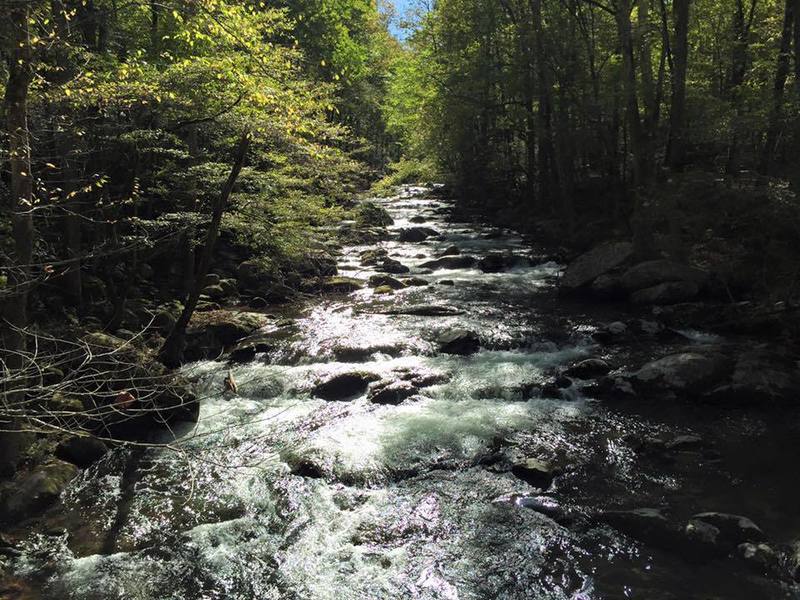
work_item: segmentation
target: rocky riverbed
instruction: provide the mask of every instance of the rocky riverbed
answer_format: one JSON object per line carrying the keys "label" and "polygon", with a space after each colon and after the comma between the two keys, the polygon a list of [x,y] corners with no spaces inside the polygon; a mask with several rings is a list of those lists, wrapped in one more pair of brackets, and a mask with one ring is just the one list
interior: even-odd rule
{"label": "rocky riverbed", "polygon": [[[689,319],[710,305],[697,301],[710,285],[706,273],[631,264],[629,247],[606,248],[567,267],[515,232],[452,218],[450,205],[421,187],[375,203],[381,226],[368,231],[345,223],[339,233],[345,242],[336,271],[322,285],[324,296],[279,312],[259,313],[259,329],[215,359],[191,363],[182,374],[198,384],[199,423],[178,425],[163,448],[116,448],[73,479],[45,516],[12,526],[0,542],[0,560],[9,577],[4,594],[12,598],[127,599],[558,598],[737,599],[800,598],[800,513],[796,505],[800,484],[794,476],[800,445],[797,357],[792,348],[755,336],[702,326],[711,319]],[[566,288],[625,297],[634,303],[603,303],[557,292]],[[234,378],[238,391],[222,394],[224,377]],[[673,274],[658,282],[652,272]]]}

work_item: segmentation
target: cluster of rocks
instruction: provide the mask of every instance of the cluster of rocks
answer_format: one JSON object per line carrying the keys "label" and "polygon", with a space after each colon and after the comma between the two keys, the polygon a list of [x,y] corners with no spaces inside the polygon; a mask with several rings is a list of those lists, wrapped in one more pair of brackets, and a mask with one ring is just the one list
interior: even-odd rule
{"label": "cluster of rocks", "polygon": [[671,305],[689,301],[708,291],[712,280],[710,273],[698,268],[667,259],[650,260],[633,264],[634,250],[632,243],[623,241],[603,244],[580,256],[569,264],[560,282],[560,290],[565,293],[587,293],[602,299],[627,299],[635,305]]}
{"label": "cluster of rocks", "polygon": [[416,396],[422,389],[442,383],[447,380],[447,375],[435,372],[420,372],[408,370],[394,373],[392,377],[385,379],[374,373],[363,371],[357,371],[341,373],[318,383],[311,390],[312,395],[327,401],[349,401],[366,395],[369,402],[376,404],[391,405],[398,405],[408,398]]}

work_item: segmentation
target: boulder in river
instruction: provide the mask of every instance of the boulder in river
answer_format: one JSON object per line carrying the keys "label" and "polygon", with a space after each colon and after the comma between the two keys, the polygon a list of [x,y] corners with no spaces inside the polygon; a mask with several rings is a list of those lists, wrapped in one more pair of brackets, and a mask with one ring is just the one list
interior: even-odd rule
{"label": "boulder in river", "polygon": [[40,513],[56,501],[68,483],[79,473],[75,465],[59,460],[55,460],[36,468],[33,472],[14,482],[13,487],[9,487],[0,500],[0,522],[14,522],[24,520]]}
{"label": "boulder in river", "polygon": [[668,260],[652,260],[636,264],[625,272],[620,279],[620,283],[623,289],[629,293],[653,287],[666,282],[691,282],[700,288],[708,279],[709,275],[706,271],[684,264]]}
{"label": "boulder in river", "polygon": [[676,304],[688,301],[696,297],[699,293],[700,289],[697,283],[690,281],[675,281],[661,283],[651,287],[638,290],[631,295],[630,299],[632,303],[642,305],[669,305]]}
{"label": "boulder in river", "polygon": [[597,358],[586,359],[567,369],[564,374],[569,377],[575,377],[581,379],[589,379],[602,376],[608,374],[611,370],[610,365],[604,360]]}
{"label": "boulder in river", "polygon": [[377,375],[371,373],[359,372],[347,373],[337,375],[328,380],[317,385],[312,391],[313,395],[328,401],[342,401],[351,399],[362,395],[367,392],[369,384],[379,379]]}
{"label": "boulder in river", "polygon": [[437,257],[454,256],[460,255],[461,253],[460,249],[454,245],[446,248],[437,254]]}
{"label": "boulder in river", "polygon": [[437,237],[440,235],[438,231],[427,227],[410,227],[412,228],[401,229],[399,233],[399,242],[421,242],[430,237]]}
{"label": "boulder in river", "polygon": [[725,378],[729,369],[729,361],[724,355],[713,353],[684,352],[670,355],[647,363],[633,375],[632,380],[635,387],[653,391],[667,390],[691,396],[697,396],[702,394]]}
{"label": "boulder in river", "polygon": [[388,256],[388,250],[381,248],[374,248],[361,252],[360,261],[362,266],[372,266],[377,264],[384,258]]}
{"label": "boulder in river", "polygon": [[423,278],[417,277],[409,277],[411,278],[404,279],[403,282],[406,286],[413,287],[424,287],[430,285],[429,281]]}
{"label": "boulder in river", "polygon": [[410,381],[398,381],[378,386],[371,390],[368,398],[372,403],[379,404],[397,405],[418,392],[417,388]]}
{"label": "boulder in river", "polygon": [[576,291],[590,284],[598,277],[622,265],[631,259],[633,255],[633,245],[628,242],[610,242],[601,245],[578,257],[568,266],[560,282],[560,289],[566,292]]}
{"label": "boulder in river", "polygon": [[480,345],[480,340],[476,333],[463,329],[452,329],[446,331],[440,335],[438,339],[440,352],[448,354],[463,355],[469,355],[478,352]]}
{"label": "boulder in river", "polygon": [[716,402],[740,405],[767,405],[800,403],[800,375],[797,370],[797,365],[791,354],[765,348],[754,348],[743,352],[738,357],[730,380],[709,391],[706,397]]}
{"label": "boulder in river", "polygon": [[682,541],[679,529],[670,522],[660,509],[654,508],[637,508],[639,509],[606,511],[599,515],[599,520],[611,526],[632,538],[657,547],[673,550],[680,548]]}
{"label": "boulder in river", "polygon": [[420,265],[420,268],[425,269],[437,270],[444,269],[469,269],[474,267],[477,263],[477,259],[471,256],[446,256],[434,260],[425,262]]}
{"label": "boulder in river", "polygon": [[409,267],[405,266],[397,260],[386,257],[381,259],[375,267],[376,270],[380,272],[394,274],[404,274],[410,271]]}
{"label": "boulder in river", "polygon": [[388,275],[374,275],[370,277],[368,282],[371,287],[377,288],[383,286],[387,286],[393,290],[397,290],[405,288],[406,284],[395,278]]}
{"label": "boulder in river", "polygon": [[321,291],[324,293],[350,293],[359,290],[364,286],[364,282],[355,278],[339,276],[325,278],[321,287]]}
{"label": "boulder in river", "polygon": [[55,451],[55,456],[60,459],[82,468],[85,468],[98,461],[108,452],[107,446],[100,440],[96,438],[87,436],[73,436],[59,443]]}

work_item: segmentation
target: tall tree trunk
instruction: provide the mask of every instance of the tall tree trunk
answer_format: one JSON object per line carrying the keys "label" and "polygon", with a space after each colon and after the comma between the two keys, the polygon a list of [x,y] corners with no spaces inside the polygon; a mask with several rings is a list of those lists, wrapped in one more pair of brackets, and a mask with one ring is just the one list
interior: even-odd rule
{"label": "tall tree trunk", "polygon": [[186,330],[198,302],[210,266],[215,244],[219,233],[222,217],[245,160],[251,139],[249,133],[244,133],[238,143],[231,171],[220,194],[212,206],[212,217],[194,280],[194,285],[183,311],[161,349],[160,354],[162,362],[168,366],[175,367],[179,366],[183,358]]}
{"label": "tall tree trunk", "polygon": [[667,153],[668,165],[674,170],[681,170],[685,164],[686,158],[686,83],[688,60],[688,37],[690,0],[673,0],[674,29],[672,87],[669,136]]}
{"label": "tall tree trunk", "polygon": [[744,0],[737,0],[732,21],[732,32],[734,40],[731,58],[731,71],[729,83],[729,94],[736,107],[735,116],[731,124],[730,140],[726,165],[726,174],[729,178],[734,176],[739,170],[739,151],[740,125],[744,112],[743,99],[741,95],[741,90],[746,78],[749,53],[749,30],[758,0],[751,0],[749,16],[745,13]]}
{"label": "tall tree trunk", "polygon": [[645,157],[645,146],[639,112],[639,108],[631,22],[630,18],[631,12],[630,0],[617,0],[615,7],[615,18],[623,62],[623,84],[630,151],[633,158],[633,179],[635,185],[642,185],[648,177],[648,166]]}
{"label": "tall tree trunk", "polygon": [[779,137],[783,115],[783,108],[785,87],[790,69],[791,47],[795,18],[800,0],[786,0],[785,5],[783,26],[773,86],[773,94],[772,105],[769,116],[765,143],[762,152],[759,169],[764,174],[768,174],[779,143]]}
{"label": "tall tree trunk", "polygon": [[[23,372],[26,362],[23,354],[27,347],[25,331],[28,325],[28,302],[30,288],[32,284],[31,271],[34,243],[34,230],[32,214],[33,202],[33,189],[31,169],[31,156],[27,104],[29,88],[33,78],[32,52],[29,30],[30,5],[25,2],[12,3],[8,14],[10,34],[10,49],[8,57],[8,77],[4,100],[10,169],[10,211],[12,215],[13,246],[14,250],[8,280],[10,294],[5,300],[3,315],[8,324],[4,337],[4,353],[5,367],[12,373],[16,372],[20,375],[18,383],[21,389],[27,387]],[[25,434],[5,434],[0,437],[0,474],[8,474],[13,471],[21,451],[27,444],[30,436]],[[23,393],[12,389],[6,390],[6,400],[13,405],[23,400]],[[15,423],[0,423],[0,429],[16,429]]]}
{"label": "tall tree trunk", "polygon": [[653,137],[658,114],[656,88],[653,75],[651,46],[650,41],[650,0],[639,0],[638,13],[637,32],[640,60],[640,68],[642,80],[642,88],[645,113],[645,132],[648,138]]}

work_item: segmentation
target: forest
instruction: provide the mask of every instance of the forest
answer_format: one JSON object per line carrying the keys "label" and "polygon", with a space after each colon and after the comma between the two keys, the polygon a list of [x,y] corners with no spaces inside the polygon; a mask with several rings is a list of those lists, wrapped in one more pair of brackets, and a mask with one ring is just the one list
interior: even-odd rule
{"label": "forest", "polygon": [[800,0],[395,0],[147,0],[0,0],[0,588],[0,599],[566,599],[788,599],[800,597],[800,485],[793,476],[800,441]]}

